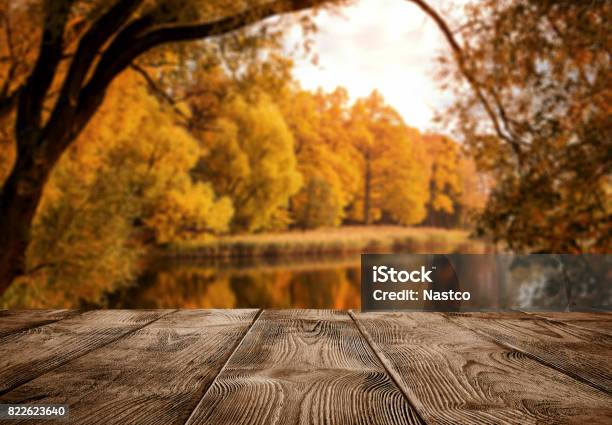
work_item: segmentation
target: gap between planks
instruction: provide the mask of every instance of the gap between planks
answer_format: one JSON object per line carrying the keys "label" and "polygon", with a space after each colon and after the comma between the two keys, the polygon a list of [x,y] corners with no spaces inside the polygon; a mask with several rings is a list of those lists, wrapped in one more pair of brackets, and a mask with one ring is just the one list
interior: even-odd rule
{"label": "gap between planks", "polygon": [[251,323],[245,330],[241,338],[238,339],[230,354],[226,359],[223,365],[219,370],[215,376],[210,382],[197,404],[196,404],[187,418],[185,422],[185,425],[189,424],[194,414],[198,409],[205,397],[208,392],[213,386],[217,379],[220,375],[226,368],[226,367],[235,353],[240,347],[247,336],[263,312],[263,309],[259,309],[255,315]]}
{"label": "gap between planks", "polygon": [[391,379],[396,387],[399,389],[419,420],[424,424],[427,423],[423,418],[403,386],[400,379],[395,371],[389,364],[388,360],[382,356],[369,335],[362,326],[354,315],[353,310],[349,309],[347,313],[370,348],[371,350],[378,359],[386,373]]}

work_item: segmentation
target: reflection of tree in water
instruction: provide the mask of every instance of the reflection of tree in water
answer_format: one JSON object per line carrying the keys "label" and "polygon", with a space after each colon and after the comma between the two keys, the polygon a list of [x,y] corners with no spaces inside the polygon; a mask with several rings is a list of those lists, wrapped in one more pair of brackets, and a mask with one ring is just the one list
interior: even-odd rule
{"label": "reflection of tree in water", "polygon": [[612,303],[612,295],[610,269],[611,261],[608,255],[582,255],[556,254],[548,255],[515,256],[510,267],[512,279],[520,285],[518,295],[520,307],[557,308],[562,308],[568,311],[577,309],[598,308],[609,308]]}
{"label": "reflection of tree in water", "polygon": [[[360,308],[360,269],[354,265],[315,269],[289,269],[281,267],[270,269],[219,269],[195,264],[186,266],[173,266],[146,270],[134,286],[116,292],[108,297],[108,307],[135,308],[259,308],[335,308],[339,309]],[[611,260],[604,255],[533,255],[508,257],[509,266],[501,266],[508,271],[510,296],[503,305],[509,308],[567,309],[572,310],[596,307],[609,309],[612,304],[612,287],[609,274]],[[455,261],[456,272],[461,276],[470,278],[459,283],[454,279],[433,279],[440,284],[431,288],[439,291],[468,289],[473,280],[481,285],[486,279],[490,261],[468,262]],[[450,302],[442,307],[447,311],[459,310],[460,304]],[[443,264],[435,264],[439,273],[447,271]],[[440,309],[441,305],[437,302],[435,308]],[[490,302],[490,296],[485,301]]]}
{"label": "reflection of tree in water", "polygon": [[220,271],[214,268],[196,266],[172,267],[145,271],[133,287],[115,293],[109,296],[110,307],[145,308],[277,308],[335,308],[339,309],[358,308],[360,303],[359,268],[350,267],[313,270],[282,270]]}
{"label": "reflection of tree in water", "polygon": [[238,307],[246,308],[251,307],[268,308],[272,307],[279,308],[284,308],[289,307],[290,301],[288,290],[291,274],[287,272],[271,272],[269,273],[254,273],[238,274],[234,275],[229,278],[231,288],[236,297]]}
{"label": "reflection of tree in water", "polygon": [[360,300],[360,289],[357,281],[350,281],[347,275],[347,269],[335,269],[331,270],[323,270],[296,274],[292,282],[293,306],[307,308],[313,306],[317,306],[314,308],[335,308],[340,309],[355,308],[359,306]]}
{"label": "reflection of tree in water", "polygon": [[229,280],[227,276],[220,275],[211,269],[201,268],[182,268],[160,271],[148,271],[141,276],[136,286],[124,291],[112,295],[110,305],[131,308],[232,308],[236,306],[236,298],[229,284]]}
{"label": "reflection of tree in water", "polygon": [[330,270],[324,270],[293,272],[253,273],[231,276],[231,286],[237,298],[237,304],[241,307],[308,308],[353,308],[358,307],[360,294],[359,282],[349,280],[347,273],[348,269],[334,269]]}

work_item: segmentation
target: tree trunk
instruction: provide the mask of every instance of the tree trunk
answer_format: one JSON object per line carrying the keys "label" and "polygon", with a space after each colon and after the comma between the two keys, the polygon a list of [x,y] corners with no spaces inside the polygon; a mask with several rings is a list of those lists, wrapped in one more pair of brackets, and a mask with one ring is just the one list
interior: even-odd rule
{"label": "tree trunk", "polygon": [[42,195],[43,188],[51,169],[48,163],[37,164],[33,155],[18,155],[16,162],[0,193],[0,296],[6,291],[15,278],[23,274],[26,270],[26,253],[30,240],[32,222]]}
{"label": "tree trunk", "polygon": [[363,208],[364,224],[367,225],[371,224],[370,209],[371,199],[371,166],[370,155],[368,152],[365,156],[365,165],[364,188],[364,201]]}

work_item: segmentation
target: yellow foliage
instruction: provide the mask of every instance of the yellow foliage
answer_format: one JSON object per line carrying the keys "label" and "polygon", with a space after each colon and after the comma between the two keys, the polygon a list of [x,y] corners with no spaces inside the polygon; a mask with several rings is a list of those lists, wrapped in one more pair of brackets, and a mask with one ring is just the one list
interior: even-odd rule
{"label": "yellow foliage", "polygon": [[425,139],[428,151],[433,161],[432,167],[431,188],[431,208],[435,211],[441,211],[450,214],[454,213],[454,207],[453,196],[456,200],[461,192],[461,171],[459,161],[459,152],[458,145],[451,140],[443,136],[437,135],[426,135]]}
{"label": "yellow foliage", "polygon": [[182,180],[181,185],[167,191],[160,193],[155,209],[151,216],[147,218],[146,224],[156,230],[156,239],[158,243],[167,243],[198,237],[204,234],[227,230],[229,219],[234,211],[230,199],[225,197],[215,202],[213,190],[210,185],[202,182],[192,183],[189,177],[185,176]]}
{"label": "yellow foliage", "polygon": [[367,224],[382,219],[390,219],[405,225],[419,223],[425,216],[425,206],[429,198],[429,185],[430,165],[422,143],[421,137],[417,130],[407,127],[398,112],[385,103],[381,95],[375,91],[367,98],[358,100],[352,108],[350,122],[354,145],[360,155],[360,164],[363,176],[361,192],[353,210],[354,217],[362,220]]}
{"label": "yellow foliage", "polygon": [[298,190],[302,182],[293,149],[293,137],[277,107],[267,97],[262,96],[254,103],[250,103],[238,96],[226,104],[216,122],[213,137],[204,139],[209,152],[196,169],[196,174],[205,180],[210,181],[217,192],[230,198],[234,208],[233,229],[239,231],[253,231],[270,228],[287,204],[289,197]]}
{"label": "yellow foliage", "polygon": [[[188,132],[174,122],[173,116],[162,108],[133,74],[126,73],[115,82],[100,110],[81,135],[60,160],[48,182],[33,227],[32,241],[27,254],[28,274],[13,285],[4,297],[4,301],[14,305],[26,304],[30,306],[73,306],[81,302],[103,304],[104,294],[130,282],[134,277],[142,239],[151,233],[158,244],[226,230],[233,211],[229,199],[217,199],[210,185],[202,182],[193,184],[188,173],[202,153],[198,143]],[[57,301],[49,294],[63,294]]]}
{"label": "yellow foliage", "polygon": [[356,161],[357,153],[351,145],[342,114],[345,110],[347,98],[336,92],[329,94],[300,91],[286,101],[283,105],[284,114],[296,140],[296,151],[299,169],[304,177],[304,184],[301,191],[292,198],[292,210],[297,224],[305,228],[340,225],[345,215],[345,208],[354,199],[360,177]]}
{"label": "yellow foliage", "polygon": [[448,137],[436,134],[429,134],[424,136],[428,154],[432,161],[432,174],[430,184],[431,198],[428,207],[428,224],[452,226],[468,224],[469,217],[480,211],[484,206],[487,194],[481,178],[476,171],[475,163],[471,160],[462,156],[459,145]]}

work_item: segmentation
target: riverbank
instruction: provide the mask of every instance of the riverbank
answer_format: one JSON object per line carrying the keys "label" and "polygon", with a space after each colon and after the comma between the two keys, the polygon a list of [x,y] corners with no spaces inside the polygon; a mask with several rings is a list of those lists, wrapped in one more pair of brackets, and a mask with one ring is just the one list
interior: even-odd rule
{"label": "riverbank", "polygon": [[470,239],[468,231],[433,228],[389,226],[347,226],[340,228],[331,228],[302,231],[226,236],[208,242],[193,244],[188,243],[176,244],[156,250],[154,255],[170,258],[203,258],[220,259],[269,257],[273,258],[336,255],[347,255],[365,252],[394,252],[403,251],[415,253],[440,252],[485,252],[486,242]]}

